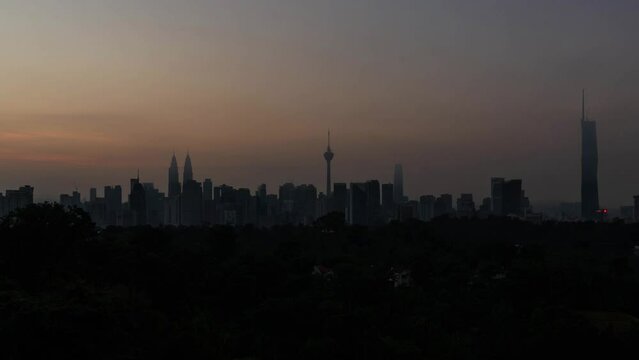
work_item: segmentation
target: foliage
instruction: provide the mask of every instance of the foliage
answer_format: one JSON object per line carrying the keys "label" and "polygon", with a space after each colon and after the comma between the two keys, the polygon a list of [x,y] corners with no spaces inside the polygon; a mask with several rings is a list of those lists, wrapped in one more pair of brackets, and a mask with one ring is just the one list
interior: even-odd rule
{"label": "foliage", "polygon": [[[217,227],[209,228],[110,228],[98,233],[83,211],[47,204],[16,211],[0,224],[0,345],[5,359],[37,358],[154,359],[174,358],[203,359],[501,359],[558,356],[614,357],[629,349],[639,338],[639,270],[634,248],[639,232],[637,225],[548,223],[536,225],[505,219],[471,220],[442,219],[429,223],[395,223],[376,228],[348,227],[337,216],[328,216],[311,227],[280,226],[269,229]],[[409,270],[413,281],[409,286],[393,286],[392,272]],[[330,270],[335,276],[325,276],[314,267]]]}

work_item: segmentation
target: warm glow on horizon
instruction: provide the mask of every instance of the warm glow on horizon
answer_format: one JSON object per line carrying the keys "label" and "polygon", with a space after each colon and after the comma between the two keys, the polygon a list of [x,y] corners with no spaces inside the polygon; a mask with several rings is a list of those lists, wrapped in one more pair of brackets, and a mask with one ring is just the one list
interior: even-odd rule
{"label": "warm glow on horizon", "polygon": [[5,1],[0,6],[0,168],[0,190],[28,183],[36,186],[36,197],[52,199],[78,186],[84,195],[89,187],[125,183],[138,170],[165,191],[170,157],[175,150],[181,165],[187,149],[192,154],[196,178],[254,188],[264,181],[272,192],[280,182],[313,183],[322,188],[326,128],[333,129],[333,175],[336,181],[391,180],[394,162],[403,162],[409,195],[474,192],[478,201],[488,192],[490,176],[520,177],[533,199],[570,200],[578,199],[580,88],[592,89],[588,110],[599,121],[602,204],[618,206],[638,191],[639,171],[630,164],[639,149],[635,137],[639,133],[637,92],[639,51],[633,35],[639,31],[635,17],[639,4],[631,1],[602,2],[500,1],[480,4],[472,1],[234,1],[96,1]]}

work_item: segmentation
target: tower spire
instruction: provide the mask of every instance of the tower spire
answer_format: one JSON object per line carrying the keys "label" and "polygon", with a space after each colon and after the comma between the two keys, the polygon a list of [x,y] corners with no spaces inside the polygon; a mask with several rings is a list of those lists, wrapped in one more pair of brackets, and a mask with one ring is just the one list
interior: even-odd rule
{"label": "tower spire", "polygon": [[324,158],[326,161],[327,166],[326,179],[326,194],[330,199],[331,193],[331,186],[332,182],[331,177],[331,162],[334,156],[334,154],[331,149],[330,146],[330,128],[328,131],[328,144],[326,152],[324,154]]}

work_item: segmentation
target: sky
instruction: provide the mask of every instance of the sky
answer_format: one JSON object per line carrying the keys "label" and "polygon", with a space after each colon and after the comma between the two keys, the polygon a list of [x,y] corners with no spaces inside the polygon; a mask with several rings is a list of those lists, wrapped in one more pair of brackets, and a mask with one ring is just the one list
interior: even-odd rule
{"label": "sky", "polygon": [[598,121],[600,202],[609,208],[632,203],[632,196],[639,193],[639,168],[635,162],[639,147],[639,88],[638,2],[633,0],[499,0],[348,0],[101,0],[2,0],[0,10],[0,190],[27,184],[36,186],[36,200],[52,200],[77,188],[87,197],[88,188],[127,183],[140,170],[142,182],[153,182],[166,192],[168,167],[174,151],[182,164],[187,151],[192,155],[195,177],[252,189],[265,182],[273,193],[282,182],[312,183],[324,191],[326,132],[332,129],[333,181],[346,182],[374,179],[391,183],[394,163],[403,163],[407,195],[472,192],[477,203],[490,192],[490,176],[521,178],[532,203],[544,201],[578,201],[580,190],[580,135],[581,89],[586,87],[588,116]]}

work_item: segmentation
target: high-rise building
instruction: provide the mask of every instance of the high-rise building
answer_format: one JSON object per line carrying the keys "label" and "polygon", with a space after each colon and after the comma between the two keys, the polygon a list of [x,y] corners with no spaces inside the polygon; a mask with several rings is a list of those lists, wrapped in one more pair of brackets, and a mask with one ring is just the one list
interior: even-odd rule
{"label": "high-rise building", "polygon": [[191,179],[192,180],[185,181],[183,187],[183,192],[180,198],[181,210],[181,225],[190,226],[198,226],[202,225],[203,202],[202,187],[201,183]]}
{"label": "high-rise building", "polygon": [[334,154],[331,149],[330,144],[330,130],[328,133],[328,143],[326,152],[324,153],[324,157],[326,161],[327,165],[326,182],[326,194],[327,198],[331,199],[331,180],[332,182],[331,175],[331,162],[334,157]]}
{"label": "high-rise building", "polygon": [[295,188],[294,208],[294,212],[296,216],[295,221],[297,223],[308,225],[312,224],[316,220],[317,200],[318,194],[315,185],[300,185]]}
{"label": "high-rise building", "polygon": [[460,217],[471,218],[475,216],[475,205],[472,194],[461,194],[457,201],[457,216]]}
{"label": "high-rise building", "polygon": [[395,218],[395,215],[394,186],[392,183],[382,184],[382,207],[384,215],[387,221]]}
{"label": "high-rise building", "polygon": [[180,195],[181,191],[181,186],[179,178],[179,170],[177,160],[175,154],[173,154],[169,171],[169,178],[168,185],[169,183],[168,194],[168,198],[173,198]]}
{"label": "high-rise building", "polygon": [[213,199],[213,183],[211,179],[208,178],[204,180],[203,187],[203,200],[206,201],[212,201]]}
{"label": "high-rise building", "polygon": [[33,204],[33,198],[34,188],[30,186],[24,186],[16,190],[6,190],[5,195],[6,196],[0,197],[0,216],[4,216],[17,209],[23,208],[29,205]]}
{"label": "high-rise building", "polygon": [[81,197],[79,192],[78,191],[74,191],[71,195],[65,194],[61,194],[60,197],[60,204],[65,207],[72,208],[77,207],[77,208],[81,207]]}
{"label": "high-rise building", "polygon": [[635,195],[637,196],[634,196],[634,218],[636,222],[639,222],[639,195]]}
{"label": "high-rise building", "polygon": [[112,226],[121,225],[122,209],[122,187],[119,185],[115,186],[105,186],[104,190],[105,198],[105,205],[106,209],[105,220],[105,225]]}
{"label": "high-rise building", "polygon": [[145,190],[139,179],[139,174],[137,178],[131,179],[130,183],[131,185],[129,199],[129,208],[131,213],[131,217],[128,223],[133,226],[141,226],[147,224],[146,213],[146,197]]}
{"label": "high-rise building", "polygon": [[367,225],[367,196],[366,192],[367,188],[366,183],[350,183],[350,195],[348,220],[351,225]]}
{"label": "high-rise building", "polygon": [[506,179],[498,177],[492,177],[491,180],[491,188],[492,214],[496,216],[504,216],[503,207],[503,185]]}
{"label": "high-rise building", "polygon": [[434,217],[449,216],[454,214],[453,203],[453,198],[451,194],[442,194],[435,200],[434,209]]}
{"label": "high-rise building", "polygon": [[425,195],[420,197],[419,204],[419,219],[423,221],[429,221],[433,219],[434,215],[434,210],[436,198],[431,195]]}
{"label": "high-rise building", "polygon": [[348,199],[347,183],[335,183],[331,201],[330,202],[332,211],[336,212],[340,212],[346,215]]}
{"label": "high-rise building", "polygon": [[187,151],[183,173],[183,182],[185,183],[189,181],[194,180],[193,171],[190,155]]}
{"label": "high-rise building", "polygon": [[581,180],[581,214],[583,219],[592,220],[597,216],[597,210],[599,210],[598,178],[598,153],[596,129],[596,122],[587,119],[585,109],[585,92],[582,92],[582,116],[581,120],[582,140],[582,154],[581,163],[582,167]]}
{"label": "high-rise building", "polygon": [[492,199],[489,197],[483,199],[478,211],[477,216],[482,219],[486,219],[487,218],[491,215]]}
{"label": "high-rise building", "polygon": [[403,168],[401,164],[396,164],[394,170],[394,200],[397,205],[405,201],[404,194],[404,189]]}
{"label": "high-rise building", "polygon": [[371,225],[375,225],[384,223],[381,210],[381,203],[380,184],[378,180],[370,180],[366,182],[367,206],[367,224]]}
{"label": "high-rise building", "polygon": [[522,200],[522,179],[512,179],[504,182],[502,186],[502,192],[503,198],[502,205],[503,215],[515,215],[519,216],[523,215]]}
{"label": "high-rise building", "polygon": [[267,216],[268,207],[267,196],[267,188],[266,184],[260,184],[255,194],[257,199],[257,211],[258,219],[262,219],[260,221],[261,224],[263,218]]}

